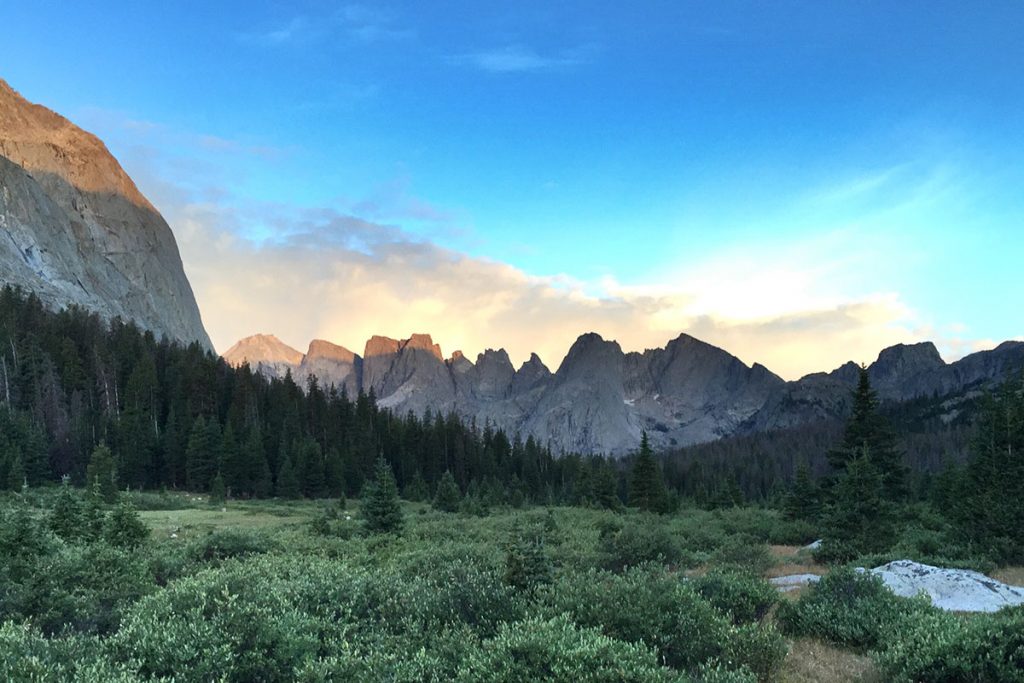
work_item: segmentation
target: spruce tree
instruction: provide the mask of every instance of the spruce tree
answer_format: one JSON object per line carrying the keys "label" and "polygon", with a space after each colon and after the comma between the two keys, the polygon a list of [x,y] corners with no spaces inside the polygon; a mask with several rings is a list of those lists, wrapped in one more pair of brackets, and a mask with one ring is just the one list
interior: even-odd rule
{"label": "spruce tree", "polygon": [[67,477],[62,481],[61,490],[48,517],[49,528],[58,536],[68,542],[82,537],[84,533],[82,507],[77,497],[68,482]]}
{"label": "spruce tree", "polygon": [[119,502],[107,518],[103,535],[105,541],[113,546],[129,549],[137,548],[148,538],[150,531],[140,517],[127,497],[122,496]]}
{"label": "spruce tree", "polygon": [[432,505],[434,509],[446,512],[456,512],[459,508],[462,497],[460,490],[451,472],[446,470],[438,485]]}
{"label": "spruce tree", "polygon": [[286,457],[278,474],[276,485],[276,495],[281,498],[288,499],[297,499],[301,497],[301,491],[298,477],[290,457]]}
{"label": "spruce tree", "polygon": [[209,501],[210,505],[222,505],[226,499],[226,492],[224,480],[221,474],[219,472],[213,479],[210,486]]}
{"label": "spruce tree", "polygon": [[893,504],[883,496],[884,480],[866,448],[859,456],[848,462],[843,473],[835,485],[831,502],[826,510],[823,521],[825,533],[820,554],[822,558],[831,561],[848,561],[860,555],[884,551],[895,541],[895,517]]}
{"label": "spruce tree", "polygon": [[664,512],[667,504],[667,494],[661,471],[652,451],[647,434],[643,432],[639,451],[634,462],[631,474],[629,496],[630,505],[645,511],[656,512]]}
{"label": "spruce tree", "polygon": [[100,443],[92,452],[86,472],[86,478],[89,486],[96,486],[103,501],[109,504],[115,500],[117,492],[117,475],[114,457],[109,447],[104,443]]}
{"label": "spruce tree", "polygon": [[601,462],[593,473],[591,488],[591,500],[593,505],[598,508],[612,510],[620,510],[622,505],[618,492],[618,480],[615,470],[610,464]]}
{"label": "spruce tree", "polygon": [[883,498],[897,502],[907,496],[907,473],[902,461],[902,455],[897,446],[895,433],[889,422],[879,411],[879,400],[871,386],[867,368],[862,366],[860,370],[858,384],[852,395],[853,400],[852,413],[846,424],[842,444],[828,453],[828,460],[834,472],[834,478],[838,478],[850,462],[866,452],[883,479]]}
{"label": "spruce tree", "polygon": [[797,468],[793,485],[786,498],[785,505],[785,512],[788,519],[813,522],[817,519],[821,511],[820,492],[811,476],[809,466],[805,463],[801,463]]}
{"label": "spruce tree", "polygon": [[375,475],[372,483],[364,493],[361,503],[361,510],[364,528],[368,533],[400,533],[402,529],[404,520],[396,482],[390,466],[383,458],[379,458],[375,470]]}

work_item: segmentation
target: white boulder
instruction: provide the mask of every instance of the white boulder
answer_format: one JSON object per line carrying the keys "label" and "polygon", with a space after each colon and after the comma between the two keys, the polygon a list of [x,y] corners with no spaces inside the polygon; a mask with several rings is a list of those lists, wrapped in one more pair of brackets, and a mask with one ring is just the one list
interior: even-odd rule
{"label": "white boulder", "polygon": [[934,605],[945,610],[963,612],[994,612],[1004,607],[1024,604],[1024,588],[1007,585],[978,572],[967,570],[935,567],[908,560],[897,560],[869,571],[881,578],[886,586],[898,595],[910,597],[923,592],[928,595]]}

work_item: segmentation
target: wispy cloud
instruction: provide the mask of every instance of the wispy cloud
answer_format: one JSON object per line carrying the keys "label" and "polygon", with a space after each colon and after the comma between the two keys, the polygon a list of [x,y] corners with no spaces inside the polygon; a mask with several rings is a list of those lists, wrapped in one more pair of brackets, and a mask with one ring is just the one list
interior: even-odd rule
{"label": "wispy cloud", "polygon": [[527,45],[516,44],[492,49],[449,56],[446,61],[455,65],[471,67],[492,73],[507,73],[545,71],[566,69],[578,66],[589,62],[593,51],[592,47],[577,48],[552,55],[543,55]]}
{"label": "wispy cloud", "polygon": [[297,15],[276,26],[239,33],[236,38],[243,44],[264,47],[273,47],[308,44],[329,40],[343,39],[349,42],[364,44],[406,39],[415,36],[415,30],[397,25],[395,18],[392,14],[381,9],[362,5],[348,4],[329,14],[318,16]]}

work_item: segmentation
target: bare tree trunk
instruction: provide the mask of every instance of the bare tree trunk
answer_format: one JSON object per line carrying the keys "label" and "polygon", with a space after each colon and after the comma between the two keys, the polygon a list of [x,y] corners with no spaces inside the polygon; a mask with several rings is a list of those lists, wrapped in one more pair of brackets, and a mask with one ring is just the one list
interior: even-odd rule
{"label": "bare tree trunk", "polygon": [[5,405],[10,409],[10,394],[9,381],[6,363],[6,355],[0,357],[0,365],[2,365],[4,384]]}

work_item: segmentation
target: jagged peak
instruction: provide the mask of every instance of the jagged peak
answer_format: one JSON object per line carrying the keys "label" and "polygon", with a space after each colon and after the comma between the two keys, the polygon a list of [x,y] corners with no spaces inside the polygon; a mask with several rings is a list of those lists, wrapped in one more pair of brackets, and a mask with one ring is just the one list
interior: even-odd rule
{"label": "jagged peak", "polygon": [[523,362],[517,371],[517,373],[530,372],[542,372],[546,374],[550,374],[549,368],[545,365],[540,357],[535,353],[531,353],[529,359]]}
{"label": "jagged peak", "polygon": [[443,360],[443,356],[441,350],[440,345],[434,343],[430,334],[419,333],[415,333],[402,343],[402,349],[424,350],[429,352],[439,360]]}
{"label": "jagged peak", "polygon": [[373,335],[365,344],[363,357],[368,359],[376,356],[389,355],[397,353],[401,347],[401,341],[392,338],[378,335]]}
{"label": "jagged peak", "polygon": [[343,362],[354,363],[358,355],[345,347],[322,339],[315,339],[310,342],[306,356],[306,359],[311,359],[324,358]]}

